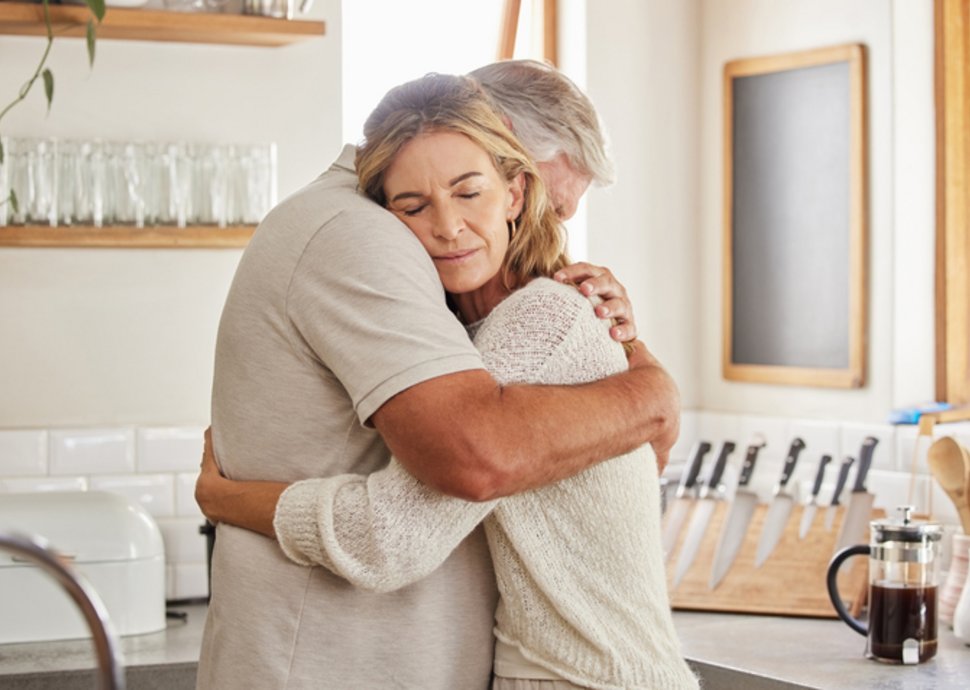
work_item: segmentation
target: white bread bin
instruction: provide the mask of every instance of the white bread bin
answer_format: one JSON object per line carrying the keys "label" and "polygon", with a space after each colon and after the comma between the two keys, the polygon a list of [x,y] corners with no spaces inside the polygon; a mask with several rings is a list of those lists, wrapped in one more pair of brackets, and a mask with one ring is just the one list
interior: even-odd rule
{"label": "white bread bin", "polygon": [[[73,560],[74,568],[87,580],[103,601],[114,631],[120,635],[133,635],[159,631],[165,628],[165,563],[163,542],[158,526],[144,508],[119,494],[93,492],[0,493],[0,532],[15,532],[43,537],[53,549]],[[82,615],[71,598],[52,577],[28,561],[4,551],[0,553],[0,644],[90,637],[90,633]]]}

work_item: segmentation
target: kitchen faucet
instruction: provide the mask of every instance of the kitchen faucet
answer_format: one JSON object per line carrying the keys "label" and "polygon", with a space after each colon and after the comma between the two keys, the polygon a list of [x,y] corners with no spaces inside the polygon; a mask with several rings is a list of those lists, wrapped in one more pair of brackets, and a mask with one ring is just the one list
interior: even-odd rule
{"label": "kitchen faucet", "polygon": [[63,558],[49,547],[42,538],[20,534],[0,532],[0,550],[5,550],[13,554],[16,560],[26,560],[34,563],[55,579],[70,596],[81,611],[92,634],[101,678],[99,686],[103,690],[124,690],[125,684],[123,669],[117,660],[117,640],[110,629],[107,612],[98,595],[83,578],[67,565]]}

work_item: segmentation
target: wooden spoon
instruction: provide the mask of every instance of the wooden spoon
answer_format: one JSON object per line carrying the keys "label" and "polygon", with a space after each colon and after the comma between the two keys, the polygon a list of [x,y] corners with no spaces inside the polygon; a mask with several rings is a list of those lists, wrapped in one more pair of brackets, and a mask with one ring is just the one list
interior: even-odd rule
{"label": "wooden spoon", "polygon": [[966,452],[952,437],[941,437],[930,446],[927,459],[931,473],[956,506],[965,534],[970,534],[970,503],[968,503],[968,462]]}

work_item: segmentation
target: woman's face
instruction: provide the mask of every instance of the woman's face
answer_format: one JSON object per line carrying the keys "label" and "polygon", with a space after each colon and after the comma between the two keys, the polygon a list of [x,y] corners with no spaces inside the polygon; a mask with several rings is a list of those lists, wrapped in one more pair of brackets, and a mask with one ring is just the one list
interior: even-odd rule
{"label": "woman's face", "polygon": [[408,142],[398,153],[385,174],[384,189],[389,209],[411,229],[433,260],[445,289],[454,294],[470,292],[489,284],[501,285],[500,273],[509,243],[508,221],[518,216],[522,208],[522,175],[509,183],[497,170],[486,151],[466,136],[453,132],[440,131],[425,133]]}

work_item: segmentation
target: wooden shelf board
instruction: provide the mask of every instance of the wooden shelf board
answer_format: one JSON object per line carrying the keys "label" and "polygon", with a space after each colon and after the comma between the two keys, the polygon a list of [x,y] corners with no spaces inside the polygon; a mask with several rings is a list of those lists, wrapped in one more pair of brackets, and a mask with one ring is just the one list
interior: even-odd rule
{"label": "wooden shelf board", "polygon": [[256,226],[247,225],[222,228],[211,226],[194,226],[185,228],[169,227],[157,227],[139,228],[131,226],[113,226],[100,228],[88,226],[0,226],[0,247],[121,248],[241,248],[247,246]]}
{"label": "wooden shelf board", "polygon": [[[99,39],[116,39],[278,47],[320,37],[325,34],[325,22],[319,21],[277,19],[259,16],[215,13],[185,12],[109,7],[97,32]],[[42,4],[2,1],[0,5],[0,34],[40,36],[46,35]],[[86,25],[91,16],[87,7],[82,5],[50,5],[50,14],[56,37],[85,37]]]}

